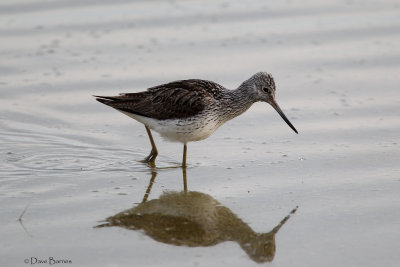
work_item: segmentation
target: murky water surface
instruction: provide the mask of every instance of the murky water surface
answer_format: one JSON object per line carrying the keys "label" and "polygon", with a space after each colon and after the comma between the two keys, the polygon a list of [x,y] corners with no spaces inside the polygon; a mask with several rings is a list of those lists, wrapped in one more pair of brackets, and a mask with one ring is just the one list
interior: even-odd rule
{"label": "murky water surface", "polygon": [[[170,1],[95,1],[49,1],[3,1],[0,5],[0,235],[0,266],[48,266],[51,256],[58,266],[251,266],[260,263],[277,266],[398,266],[400,233],[400,93],[400,58],[400,6],[396,1],[293,1],[278,3],[259,1]],[[185,175],[179,167],[182,154],[182,144],[164,142],[159,136],[155,136],[160,153],[155,170],[140,162],[151,150],[144,127],[133,120],[95,101],[91,94],[107,95],[139,91],[151,86],[178,79],[201,78],[215,81],[233,89],[257,71],[271,71],[277,82],[277,101],[301,134],[295,135],[268,104],[257,103],[242,116],[224,125],[210,139],[188,145],[188,169]]]}

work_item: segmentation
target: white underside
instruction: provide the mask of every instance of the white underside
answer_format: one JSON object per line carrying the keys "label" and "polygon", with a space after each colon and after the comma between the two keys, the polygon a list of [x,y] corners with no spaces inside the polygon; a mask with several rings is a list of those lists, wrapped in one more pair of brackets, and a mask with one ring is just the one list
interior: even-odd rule
{"label": "white underside", "polygon": [[223,123],[218,123],[210,118],[207,118],[203,116],[192,117],[191,119],[180,119],[158,120],[138,115],[125,112],[121,112],[126,115],[146,125],[152,130],[157,132],[165,139],[169,141],[176,142],[187,143],[193,141],[197,141],[202,140],[210,136]]}

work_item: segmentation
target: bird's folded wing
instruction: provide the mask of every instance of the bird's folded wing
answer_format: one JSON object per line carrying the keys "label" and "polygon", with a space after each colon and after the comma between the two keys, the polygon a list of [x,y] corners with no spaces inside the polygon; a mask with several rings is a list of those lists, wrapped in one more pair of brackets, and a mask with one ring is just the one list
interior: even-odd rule
{"label": "bird's folded wing", "polygon": [[211,82],[200,80],[184,80],[161,85],[150,88],[146,91],[137,93],[128,93],[117,96],[96,96],[98,101],[121,111],[161,120],[172,119],[179,119],[194,116],[202,111],[210,102],[214,101],[213,94],[218,93],[219,85]]}

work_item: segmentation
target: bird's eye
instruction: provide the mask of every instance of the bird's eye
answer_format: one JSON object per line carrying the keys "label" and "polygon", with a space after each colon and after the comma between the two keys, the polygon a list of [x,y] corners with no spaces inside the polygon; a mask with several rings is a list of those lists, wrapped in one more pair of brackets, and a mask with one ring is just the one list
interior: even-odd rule
{"label": "bird's eye", "polygon": [[263,90],[264,92],[269,94],[270,93],[270,89],[266,87],[264,87]]}

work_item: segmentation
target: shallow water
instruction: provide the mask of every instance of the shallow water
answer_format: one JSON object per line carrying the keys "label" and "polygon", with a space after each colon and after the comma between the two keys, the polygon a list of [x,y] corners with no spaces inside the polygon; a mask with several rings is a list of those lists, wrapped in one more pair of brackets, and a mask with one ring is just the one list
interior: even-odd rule
{"label": "shallow water", "polygon": [[[395,1],[289,1],[280,3],[225,1],[210,1],[205,4],[195,1],[114,1],[112,5],[105,1],[48,2],[22,1],[3,1],[0,5],[0,211],[0,266],[26,266],[24,260],[66,259],[73,262],[56,265],[79,266],[259,266],[236,240],[190,246],[159,240],[143,228],[131,230],[119,226],[94,228],[112,215],[140,206],[155,171],[139,161],[151,150],[144,126],[95,101],[91,94],[105,95],[139,91],[151,86],[178,79],[201,78],[215,81],[232,89],[257,71],[269,71],[275,76],[278,102],[300,133],[296,136],[268,104],[257,103],[248,112],[223,126],[211,138],[188,145],[187,190],[202,197],[205,213],[197,212],[197,223],[208,218],[210,222],[199,224],[206,228],[215,221],[207,212],[222,208],[254,233],[268,233],[298,205],[297,210],[275,235],[276,253],[266,259],[267,264],[277,266],[397,266],[400,260],[398,249],[400,238],[400,150],[400,100],[398,87],[400,83],[399,4]],[[160,154],[157,159],[157,175],[147,197],[148,203],[156,203],[167,194],[180,194],[184,189],[182,169],[174,168],[181,163],[182,144],[164,142],[159,136],[155,136]]]}

